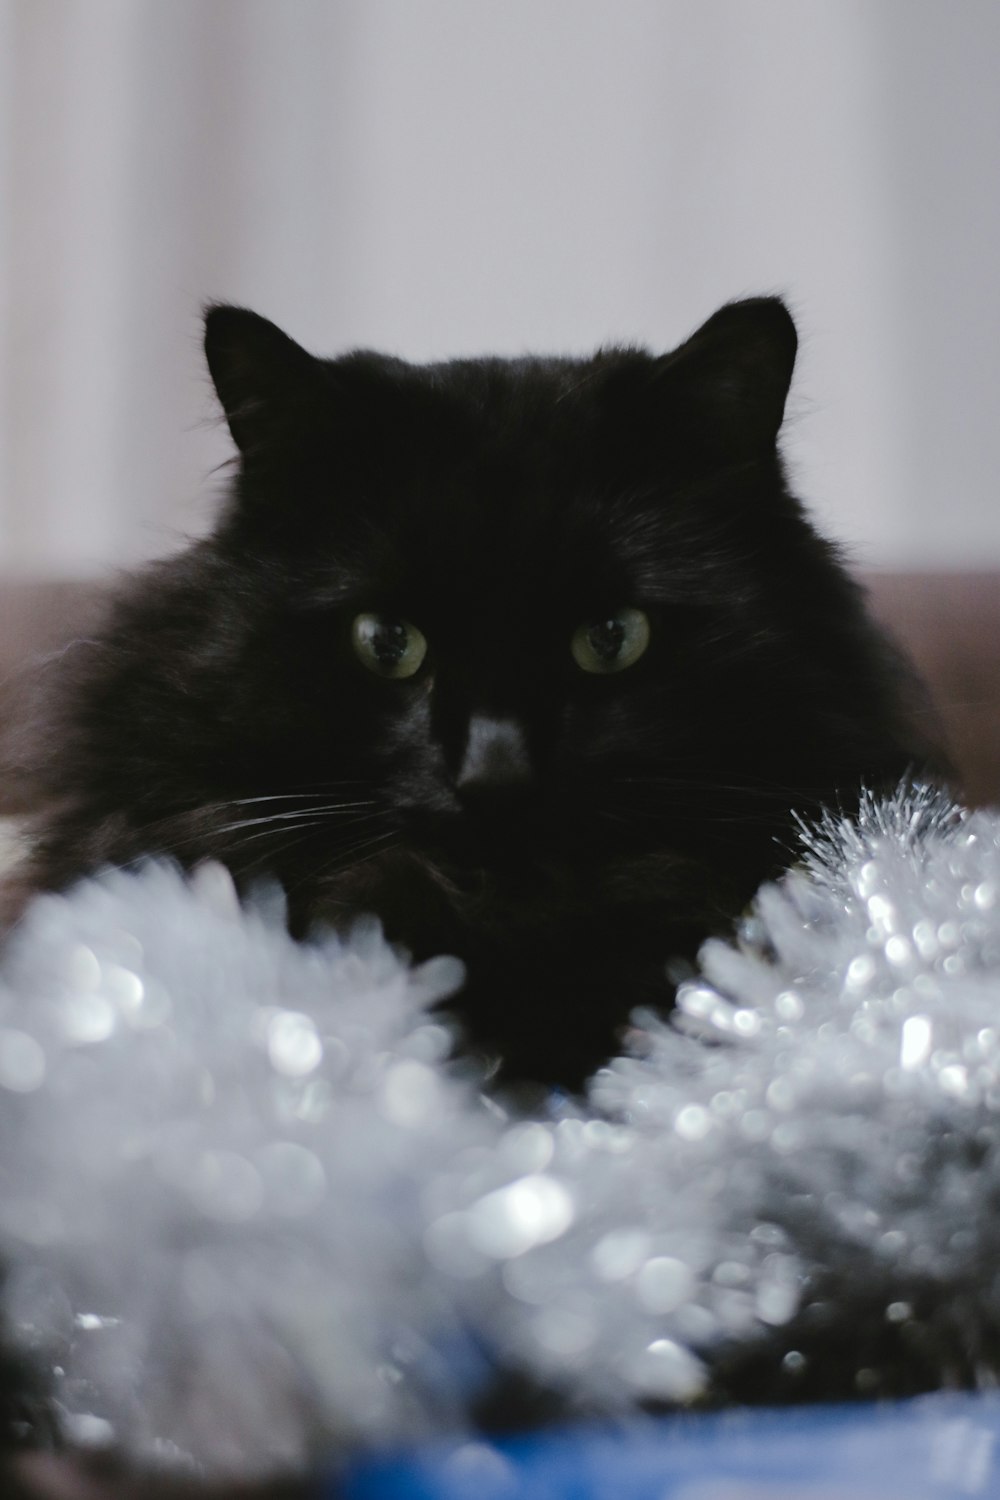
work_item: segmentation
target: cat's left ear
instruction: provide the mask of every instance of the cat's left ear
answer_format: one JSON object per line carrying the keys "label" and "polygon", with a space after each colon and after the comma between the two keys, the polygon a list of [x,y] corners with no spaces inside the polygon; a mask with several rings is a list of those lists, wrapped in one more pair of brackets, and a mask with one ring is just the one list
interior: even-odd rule
{"label": "cat's left ear", "polygon": [[657,361],[658,379],[673,387],[685,404],[690,403],[692,417],[706,428],[706,435],[712,443],[721,443],[734,457],[751,458],[773,449],[783,416],[797,351],[797,335],[792,316],[779,298],[755,298],[728,304],[715,313],[681,347]]}
{"label": "cat's left ear", "polygon": [[317,386],[321,363],[270,321],[248,309],[222,304],[208,306],[205,316],[205,351],[210,373],[237,448],[245,453],[265,441]]}

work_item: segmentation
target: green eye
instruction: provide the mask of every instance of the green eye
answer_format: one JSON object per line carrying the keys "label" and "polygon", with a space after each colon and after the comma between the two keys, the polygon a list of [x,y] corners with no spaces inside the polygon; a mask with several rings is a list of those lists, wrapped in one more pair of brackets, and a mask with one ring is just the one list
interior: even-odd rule
{"label": "green eye", "polygon": [[606,674],[619,672],[633,665],[646,651],[650,638],[650,621],[642,610],[626,607],[603,619],[583,624],[574,633],[570,642],[572,654],[578,666],[587,673]]}
{"label": "green eye", "polygon": [[411,677],[418,671],[426,656],[427,642],[420,630],[408,621],[393,616],[374,613],[362,613],[355,617],[351,626],[351,640],[355,653],[364,666],[374,673],[384,678],[399,680]]}

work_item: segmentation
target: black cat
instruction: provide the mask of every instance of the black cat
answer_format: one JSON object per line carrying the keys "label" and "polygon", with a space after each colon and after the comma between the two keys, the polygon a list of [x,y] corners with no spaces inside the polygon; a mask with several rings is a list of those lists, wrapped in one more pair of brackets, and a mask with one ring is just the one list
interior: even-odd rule
{"label": "black cat", "polygon": [[473,1042],[500,1056],[504,1075],[575,1086],[615,1047],[616,1031],[637,1001],[670,1002],[665,964],[732,920],[760,882],[787,862],[794,813],[855,802],[860,785],[893,783],[926,750],[908,718],[906,674],[866,617],[858,591],[787,489],[775,444],[797,349],[793,322],[780,300],[760,299],[727,305],[670,355],[610,348],[589,359],[462,360],[420,367],[366,352],[319,361],[258,315],[218,305],[206,317],[207,360],[241,458],[215,534],[140,575],[118,601],[100,639],[78,648],[53,729],[58,752],[42,774],[53,809],[41,830],[34,878],[55,888],[96,867],[162,851],[187,864],[217,856],[245,883],[268,871],[287,887],[295,929],[369,909],[418,957],[449,950],[466,960],[469,981],[455,1005]]}

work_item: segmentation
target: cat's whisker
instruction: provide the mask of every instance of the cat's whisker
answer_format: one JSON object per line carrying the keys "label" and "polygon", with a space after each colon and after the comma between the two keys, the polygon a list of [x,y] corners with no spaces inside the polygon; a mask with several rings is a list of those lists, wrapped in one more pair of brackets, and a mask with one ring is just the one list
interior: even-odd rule
{"label": "cat's whisker", "polygon": [[354,866],[356,856],[368,849],[372,848],[390,838],[398,837],[398,830],[394,827],[369,839],[363,840],[345,850],[336,851],[336,863],[331,867],[338,869]]}
{"label": "cat's whisker", "polygon": [[[234,846],[237,850],[252,842],[264,837],[276,835],[285,832],[295,832],[322,828],[328,830],[330,826],[328,819],[321,817],[315,818],[304,816],[299,821],[288,824],[284,823],[261,829],[254,833],[247,834],[239,839]],[[360,825],[372,822],[372,815],[351,819],[348,823],[337,825],[337,831],[350,830],[357,833]],[[339,852],[336,844],[333,844],[335,852]]]}
{"label": "cat's whisker", "polygon": [[[280,844],[270,844],[255,858],[240,864],[240,874],[244,877],[264,867],[265,873],[276,875],[286,892],[293,888],[281,878],[276,868],[276,860],[302,844],[310,834],[312,825],[305,825],[290,832],[292,836],[287,838]],[[288,829],[273,831],[288,834]],[[253,835],[247,842],[259,836]]]}
{"label": "cat's whisker", "polygon": [[661,811],[678,811],[699,820],[716,812],[731,812],[737,816],[773,818],[780,817],[782,808],[790,811],[820,804],[810,794],[790,792],[786,795],[764,795],[756,799],[750,791],[721,793],[709,788],[667,786],[650,788],[648,794],[641,797],[609,800],[608,805],[625,814],[640,818]]}
{"label": "cat's whisker", "polygon": [[322,781],[310,781],[297,783],[285,783],[286,790],[277,793],[273,792],[231,797],[222,797],[205,803],[206,806],[240,805],[274,800],[302,798],[328,798],[336,791],[359,788],[370,794],[374,791],[370,779],[347,779],[339,778]]}
{"label": "cat's whisker", "polygon": [[[176,836],[171,833],[179,820],[176,814],[146,827],[146,835],[151,841],[147,847],[167,855],[183,859],[186,850],[194,846],[223,859],[237,853],[248,842],[279,833],[323,827],[341,834],[389,815],[388,810],[376,807],[372,810],[341,814],[341,804],[331,804],[329,808],[300,808],[291,813],[277,813],[264,817],[240,820],[229,824],[201,826],[177,830]],[[255,833],[242,833],[246,829],[258,829]],[[220,840],[220,847],[213,848],[214,840]],[[210,813],[213,808],[197,810]]]}
{"label": "cat's whisker", "polygon": [[743,798],[756,798],[786,802],[789,806],[829,801],[829,793],[824,797],[805,788],[786,786],[779,783],[728,783],[696,780],[683,776],[643,775],[616,779],[616,784],[673,791],[686,795],[695,792],[717,795],[730,794]]}
{"label": "cat's whisker", "polygon": [[[239,860],[239,874],[244,877],[265,866],[281,880],[279,864],[281,857],[302,844],[315,828],[323,826],[324,819],[315,819],[290,826],[286,825],[262,830],[239,841],[238,850],[242,850],[246,845],[269,835],[291,835],[279,843],[270,842],[258,857],[247,861]],[[364,839],[346,849],[336,851],[337,858],[336,869],[353,867],[353,857],[357,851],[368,849],[393,836],[397,832],[394,827],[370,839]],[[291,893],[312,877],[303,876],[298,880],[282,883],[287,893]]]}
{"label": "cat's whisker", "polygon": [[250,843],[271,835],[286,832],[299,832],[322,826],[323,819],[303,819],[289,828],[285,826],[265,828],[255,833],[249,834],[238,842],[237,848],[241,848]]}
{"label": "cat's whisker", "polygon": [[380,854],[388,852],[395,845],[389,844],[385,848],[375,849],[363,859],[352,861],[350,868],[355,869],[359,869],[370,862]]}
{"label": "cat's whisker", "polygon": [[[189,809],[172,811],[157,819],[143,822],[144,832],[155,839],[160,830],[168,829],[193,814],[209,820],[213,816],[241,806],[251,807],[255,804],[283,800],[285,794],[268,794],[257,797],[204,801]],[[307,805],[291,810],[289,816],[336,809],[350,810],[367,807],[378,808],[378,800],[373,798],[334,803],[319,801],[326,794],[314,791],[310,793],[296,794]],[[243,826],[235,821],[230,825],[206,824],[206,832],[221,832],[226,828]],[[137,806],[142,806],[142,799],[137,799]],[[255,820],[249,819],[247,825]]]}
{"label": "cat's whisker", "polygon": [[[679,827],[690,826],[690,807],[679,802],[670,806],[638,809],[628,812],[605,809],[596,809],[602,818],[619,826],[636,830],[652,825],[666,830],[668,841],[670,830]],[[702,834],[707,834],[715,826],[728,826],[748,828],[757,827],[775,830],[775,817],[762,813],[756,814],[745,811],[729,813],[708,808],[698,812],[698,827]]]}
{"label": "cat's whisker", "polygon": [[[374,802],[355,802],[351,803],[330,804],[269,814],[258,817],[241,820],[219,826],[214,831],[221,834],[267,823],[278,823],[306,817],[315,817],[332,818],[344,813],[355,811],[360,808],[375,806]],[[368,814],[373,817],[378,814]]]}
{"label": "cat's whisker", "polygon": [[[359,788],[367,792],[372,792],[371,780],[349,779],[335,779],[321,782],[310,781],[294,784],[284,793],[255,794],[250,796],[206,798],[199,804],[206,810],[216,809],[221,810],[227,807],[244,805],[271,800],[302,798],[325,798],[337,791]],[[161,793],[157,787],[150,787],[135,797],[136,806],[159,800]]]}
{"label": "cat's whisker", "polygon": [[[299,890],[312,884],[317,878],[321,881],[360,868],[382,853],[386,853],[396,845],[389,840],[400,841],[398,828],[392,828],[370,839],[364,840],[345,850],[338,851],[335,860],[324,859],[321,867],[315,864],[311,870],[304,871],[295,879],[288,882],[285,887],[288,894],[293,895]],[[283,852],[300,841],[293,841],[277,852]],[[362,853],[364,858],[357,858]]]}
{"label": "cat's whisker", "polygon": [[[229,799],[214,805],[237,807],[279,801],[305,801],[312,800],[319,796],[328,795],[328,789],[317,791],[273,794]],[[342,804],[346,806],[360,806],[373,805],[376,799],[370,798]]]}

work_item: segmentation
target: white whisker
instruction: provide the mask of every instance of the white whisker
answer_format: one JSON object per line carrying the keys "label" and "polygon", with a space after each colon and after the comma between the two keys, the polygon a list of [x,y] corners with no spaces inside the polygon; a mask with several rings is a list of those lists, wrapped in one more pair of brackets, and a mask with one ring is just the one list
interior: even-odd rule
{"label": "white whisker", "polygon": [[213,832],[220,833],[232,832],[266,823],[276,823],[307,817],[331,818],[339,814],[376,805],[371,801],[360,801],[348,803],[334,803],[313,807],[308,807],[241,820],[219,826]]}

